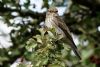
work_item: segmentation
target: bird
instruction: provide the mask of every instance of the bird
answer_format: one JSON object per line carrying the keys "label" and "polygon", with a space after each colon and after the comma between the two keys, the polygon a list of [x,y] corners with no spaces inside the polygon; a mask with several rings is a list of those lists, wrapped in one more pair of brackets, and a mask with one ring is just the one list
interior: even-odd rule
{"label": "bird", "polygon": [[72,49],[77,57],[81,60],[81,57],[77,48],[77,47],[74,42],[72,38],[71,33],[68,27],[65,22],[61,19],[58,13],[58,11],[56,7],[53,7],[49,8],[46,14],[45,23],[44,23],[46,28],[50,29],[54,28],[56,33],[60,35],[64,40],[68,41],[69,44]]}

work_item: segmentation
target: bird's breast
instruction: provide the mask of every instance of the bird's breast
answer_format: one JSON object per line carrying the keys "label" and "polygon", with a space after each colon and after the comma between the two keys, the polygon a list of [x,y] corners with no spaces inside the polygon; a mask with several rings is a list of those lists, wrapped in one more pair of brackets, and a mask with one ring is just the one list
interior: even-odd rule
{"label": "bird's breast", "polygon": [[45,25],[49,28],[53,28],[54,24],[53,22],[53,18],[52,17],[50,18],[46,18],[45,23]]}
{"label": "bird's breast", "polygon": [[65,37],[65,35],[63,31],[60,29],[62,28],[60,28],[55,24],[56,22],[55,23],[54,18],[46,18],[45,23],[45,25],[49,28],[55,28],[55,32],[60,35],[60,39],[61,38]]}

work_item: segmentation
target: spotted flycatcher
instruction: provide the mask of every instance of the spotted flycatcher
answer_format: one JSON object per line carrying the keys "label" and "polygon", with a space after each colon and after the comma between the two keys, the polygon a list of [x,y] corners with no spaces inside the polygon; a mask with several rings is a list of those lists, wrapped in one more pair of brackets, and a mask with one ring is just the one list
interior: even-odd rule
{"label": "spotted flycatcher", "polygon": [[78,51],[77,52],[77,48],[71,36],[71,34],[67,26],[64,22],[59,16],[58,14],[58,10],[54,7],[55,8],[49,8],[46,14],[45,25],[46,27],[52,29],[50,28],[54,28],[56,33],[60,35],[61,35],[62,38],[68,42],[68,43],[71,47],[78,58],[81,59],[81,58]]}

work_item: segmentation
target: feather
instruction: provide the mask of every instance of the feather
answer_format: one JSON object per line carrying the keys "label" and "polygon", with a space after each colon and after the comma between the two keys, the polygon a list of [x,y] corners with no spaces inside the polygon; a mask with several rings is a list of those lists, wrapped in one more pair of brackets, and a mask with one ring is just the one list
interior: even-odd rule
{"label": "feather", "polygon": [[[65,40],[69,40],[71,48],[72,48],[74,52],[78,57],[80,60],[81,58],[78,51],[77,52],[77,48],[70,34],[71,34],[67,26],[62,19],[58,16],[57,17],[56,15],[55,20],[58,20],[54,22],[56,22],[58,23],[56,23],[59,28],[61,28],[61,29],[65,34],[67,39]],[[59,22],[57,22],[57,21],[58,21]]]}

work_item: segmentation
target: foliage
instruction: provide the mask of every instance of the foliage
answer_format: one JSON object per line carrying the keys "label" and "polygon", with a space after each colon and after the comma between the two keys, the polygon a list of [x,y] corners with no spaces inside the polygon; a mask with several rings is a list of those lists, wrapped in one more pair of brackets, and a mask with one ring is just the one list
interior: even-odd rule
{"label": "foliage", "polygon": [[[57,36],[53,29],[47,31],[47,32],[42,28],[40,28],[40,23],[45,21],[45,12],[40,13],[36,11],[32,11],[32,10],[28,8],[31,6],[34,8],[38,7],[34,4],[29,3],[32,1],[28,0],[24,0],[26,1],[22,4],[20,4],[20,0],[1,0],[0,3],[0,20],[1,20],[9,27],[13,27],[13,28],[9,34],[13,46],[12,46],[8,48],[0,48],[0,66],[3,67],[8,67],[12,64],[19,58],[21,58],[21,60],[18,66],[19,67],[99,67],[100,63],[100,40],[99,35],[100,37],[100,32],[98,29],[100,26],[100,9],[99,11],[100,4],[99,0],[94,1],[94,0],[89,1],[87,0],[64,0],[52,0],[55,5],[59,7],[61,6],[63,7],[67,7],[67,3],[72,2],[72,4],[68,4],[69,8],[66,9],[63,16],[61,16],[68,26],[71,32],[78,37],[79,41],[78,48],[81,54],[82,59],[80,62],[79,60],[76,56],[71,53],[71,50],[66,44],[59,40],[58,35]],[[45,8],[49,8],[51,5],[48,4],[49,0],[43,0],[43,3],[41,9]],[[13,15],[13,13],[16,13],[16,15]],[[28,62],[31,62],[29,65]],[[21,8],[24,7],[24,9]],[[2,33],[1,31],[0,35]]]}

